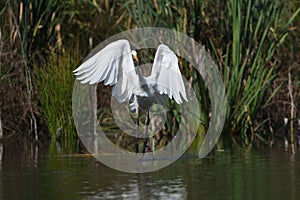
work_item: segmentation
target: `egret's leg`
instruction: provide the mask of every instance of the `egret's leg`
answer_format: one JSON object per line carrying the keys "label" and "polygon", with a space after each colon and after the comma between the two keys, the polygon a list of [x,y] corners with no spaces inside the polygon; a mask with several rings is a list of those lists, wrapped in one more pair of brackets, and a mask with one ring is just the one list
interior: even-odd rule
{"label": "egret's leg", "polygon": [[148,109],[145,121],[146,130],[145,131],[145,135],[146,137],[144,139],[142,153],[145,153],[146,151],[147,144],[149,140],[148,135],[148,129],[150,122],[149,111]]}
{"label": "egret's leg", "polygon": [[151,150],[154,156],[155,148],[155,138],[156,140],[155,131],[155,121],[153,120],[150,122],[152,127],[153,132],[153,136],[151,137],[152,139],[151,143],[152,145],[152,149]]}
{"label": "egret's leg", "polygon": [[137,132],[136,137],[135,152],[138,153],[139,153],[139,135],[140,137],[139,130],[139,112],[137,112]]}

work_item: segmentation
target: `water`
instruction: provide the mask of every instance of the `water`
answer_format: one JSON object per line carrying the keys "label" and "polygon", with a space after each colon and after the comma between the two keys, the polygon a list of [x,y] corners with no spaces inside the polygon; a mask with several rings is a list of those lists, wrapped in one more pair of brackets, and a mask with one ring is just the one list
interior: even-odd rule
{"label": "water", "polygon": [[299,199],[300,191],[300,166],[299,149],[294,156],[282,149],[269,149],[249,152],[245,150],[232,152],[227,150],[214,153],[201,160],[189,157],[184,157],[167,167],[159,171],[143,174],[129,174],[116,171],[105,166],[89,156],[75,155],[48,155],[46,150],[39,149],[39,153],[35,147],[23,149],[15,146],[13,150],[3,148],[2,156],[0,162],[0,199],[8,200],[13,199]]}

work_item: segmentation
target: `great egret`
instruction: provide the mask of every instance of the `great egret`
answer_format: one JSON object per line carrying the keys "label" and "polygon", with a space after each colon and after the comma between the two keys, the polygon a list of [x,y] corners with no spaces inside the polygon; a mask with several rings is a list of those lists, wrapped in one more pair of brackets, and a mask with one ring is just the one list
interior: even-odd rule
{"label": "great egret", "polygon": [[[149,116],[149,110],[154,103],[162,104],[167,98],[174,99],[176,103],[181,104],[183,100],[187,101],[186,93],[182,77],[179,69],[177,56],[169,47],[163,44],[159,45],[156,52],[152,68],[151,75],[147,77],[143,76],[139,67],[139,62],[136,50],[131,50],[129,42],[125,38],[111,43],[106,46],[79,66],[78,68],[73,71],[77,78],[83,85],[84,83],[95,84],[104,81],[104,85],[108,85],[112,86],[112,95],[121,103],[127,101],[129,102],[129,107],[131,112],[139,113],[139,109],[147,112],[145,125],[148,126],[150,121]],[[147,139],[144,140],[143,153],[145,153]],[[138,143],[136,147],[136,152],[138,152]],[[139,116],[137,124],[139,128]]]}

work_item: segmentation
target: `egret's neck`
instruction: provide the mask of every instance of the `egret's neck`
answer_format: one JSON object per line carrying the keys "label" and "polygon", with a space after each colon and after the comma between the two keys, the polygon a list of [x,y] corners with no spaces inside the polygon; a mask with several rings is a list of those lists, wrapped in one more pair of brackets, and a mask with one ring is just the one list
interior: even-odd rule
{"label": "egret's neck", "polygon": [[[141,68],[138,64],[136,67],[136,72],[139,78],[139,81],[140,87],[138,91],[141,92],[136,95],[140,96],[146,96],[144,97],[148,98],[152,96],[154,95],[152,94],[150,86],[147,80],[143,75],[141,69]],[[143,92],[143,95],[142,94]]]}

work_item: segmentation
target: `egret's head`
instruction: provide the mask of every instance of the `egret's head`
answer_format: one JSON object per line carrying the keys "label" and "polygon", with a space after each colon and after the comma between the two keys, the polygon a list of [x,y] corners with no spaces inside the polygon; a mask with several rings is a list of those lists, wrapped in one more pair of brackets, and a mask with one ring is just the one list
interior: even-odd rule
{"label": "egret's head", "polygon": [[137,55],[137,52],[134,50],[131,51],[131,52],[133,59],[137,62],[139,62]]}

